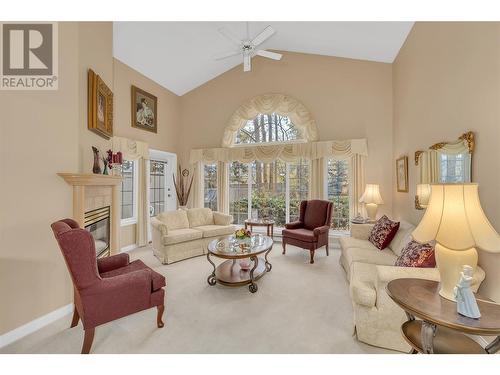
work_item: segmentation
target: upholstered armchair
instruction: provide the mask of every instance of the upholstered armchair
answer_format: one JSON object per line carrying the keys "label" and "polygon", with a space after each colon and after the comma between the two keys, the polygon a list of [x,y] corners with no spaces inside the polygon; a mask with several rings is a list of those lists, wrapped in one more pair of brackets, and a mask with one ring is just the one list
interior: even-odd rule
{"label": "upholstered armchair", "polygon": [[333,206],[332,202],[321,200],[309,200],[300,202],[300,212],[298,221],[286,224],[282,232],[282,238],[283,254],[286,254],[286,244],[297,246],[310,251],[310,263],[314,264],[314,255],[316,249],[326,246],[326,254],[329,255],[328,238]]}
{"label": "upholstered armchair", "polygon": [[79,227],[77,222],[71,219],[65,219],[54,223],[51,226],[64,258],[73,282],[74,290],[74,301],[75,305],[71,327],[75,327],[81,318],[85,333],[81,354],[89,354],[93,340],[95,327],[119,318],[156,306],[158,310],[156,325],[160,328],[164,326],[162,319],[164,308],[164,302],[166,281],[164,276],[155,272],[139,260],[130,262],[128,254],[120,254],[96,260],[95,244],[93,238],[89,232]]}

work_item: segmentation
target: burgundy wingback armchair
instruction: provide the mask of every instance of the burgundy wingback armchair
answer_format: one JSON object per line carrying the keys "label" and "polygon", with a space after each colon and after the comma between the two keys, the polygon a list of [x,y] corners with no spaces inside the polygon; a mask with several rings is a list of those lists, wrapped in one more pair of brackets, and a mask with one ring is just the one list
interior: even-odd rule
{"label": "burgundy wingback armchair", "polygon": [[106,258],[96,259],[95,244],[93,238],[89,232],[80,228],[77,222],[71,219],[63,219],[52,224],[51,226],[65,260],[73,282],[75,307],[71,327],[75,327],[81,318],[85,334],[81,354],[89,353],[92,343],[96,326],[112,321],[139,311],[154,307],[158,307],[157,326],[160,328],[164,326],[162,319],[164,308],[164,302],[166,281],[164,276],[152,270],[139,260],[130,262],[128,254],[118,254]]}
{"label": "burgundy wingback armchair", "polygon": [[314,256],[315,250],[326,245],[326,254],[329,255],[328,238],[333,206],[332,202],[321,200],[309,200],[300,202],[300,209],[299,220],[291,223],[285,224],[285,229],[282,230],[282,237],[283,255],[286,251],[286,244],[297,246],[310,251],[310,264],[314,263]]}

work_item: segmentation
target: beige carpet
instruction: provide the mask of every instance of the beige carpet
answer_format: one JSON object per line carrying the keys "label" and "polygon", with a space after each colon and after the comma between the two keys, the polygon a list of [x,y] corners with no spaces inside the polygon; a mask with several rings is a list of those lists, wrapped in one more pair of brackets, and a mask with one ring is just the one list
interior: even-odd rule
{"label": "beige carpet", "polygon": [[[352,335],[352,308],[344,273],[338,262],[339,249],[332,249],[328,258],[323,250],[318,250],[314,266],[308,263],[309,256],[307,252],[290,246],[285,256],[281,255],[281,243],[276,243],[269,258],[274,268],[257,282],[260,290],[252,295],[247,287],[231,288],[217,285],[210,287],[205,280],[212,269],[204,256],[164,266],[153,255],[149,247],[133,250],[130,254],[133,259],[141,259],[150,266],[167,277],[167,294],[164,320],[166,324],[163,329],[156,329],[156,309],[152,309],[97,327],[92,352],[97,353],[391,353],[385,350],[358,342]],[[83,336],[82,325],[69,330],[71,316],[70,315],[2,349],[1,353],[80,353]]]}

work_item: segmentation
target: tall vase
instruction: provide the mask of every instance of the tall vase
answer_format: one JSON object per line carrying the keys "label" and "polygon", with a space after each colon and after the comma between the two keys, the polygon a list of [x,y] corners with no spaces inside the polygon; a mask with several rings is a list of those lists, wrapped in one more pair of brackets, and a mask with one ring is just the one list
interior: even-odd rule
{"label": "tall vase", "polygon": [[101,169],[100,164],[99,151],[96,147],[92,146],[92,148],[94,156],[93,173],[96,174],[101,174]]}

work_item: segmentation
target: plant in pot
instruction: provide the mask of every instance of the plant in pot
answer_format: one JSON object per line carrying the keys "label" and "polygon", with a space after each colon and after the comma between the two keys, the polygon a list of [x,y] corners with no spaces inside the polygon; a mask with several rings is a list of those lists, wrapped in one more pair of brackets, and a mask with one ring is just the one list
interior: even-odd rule
{"label": "plant in pot", "polygon": [[177,180],[174,173],[173,180],[176,192],[179,208],[185,208],[187,205],[193,181],[193,177],[192,175],[189,182],[190,171],[186,169],[182,170],[179,164],[178,171],[178,176]]}

